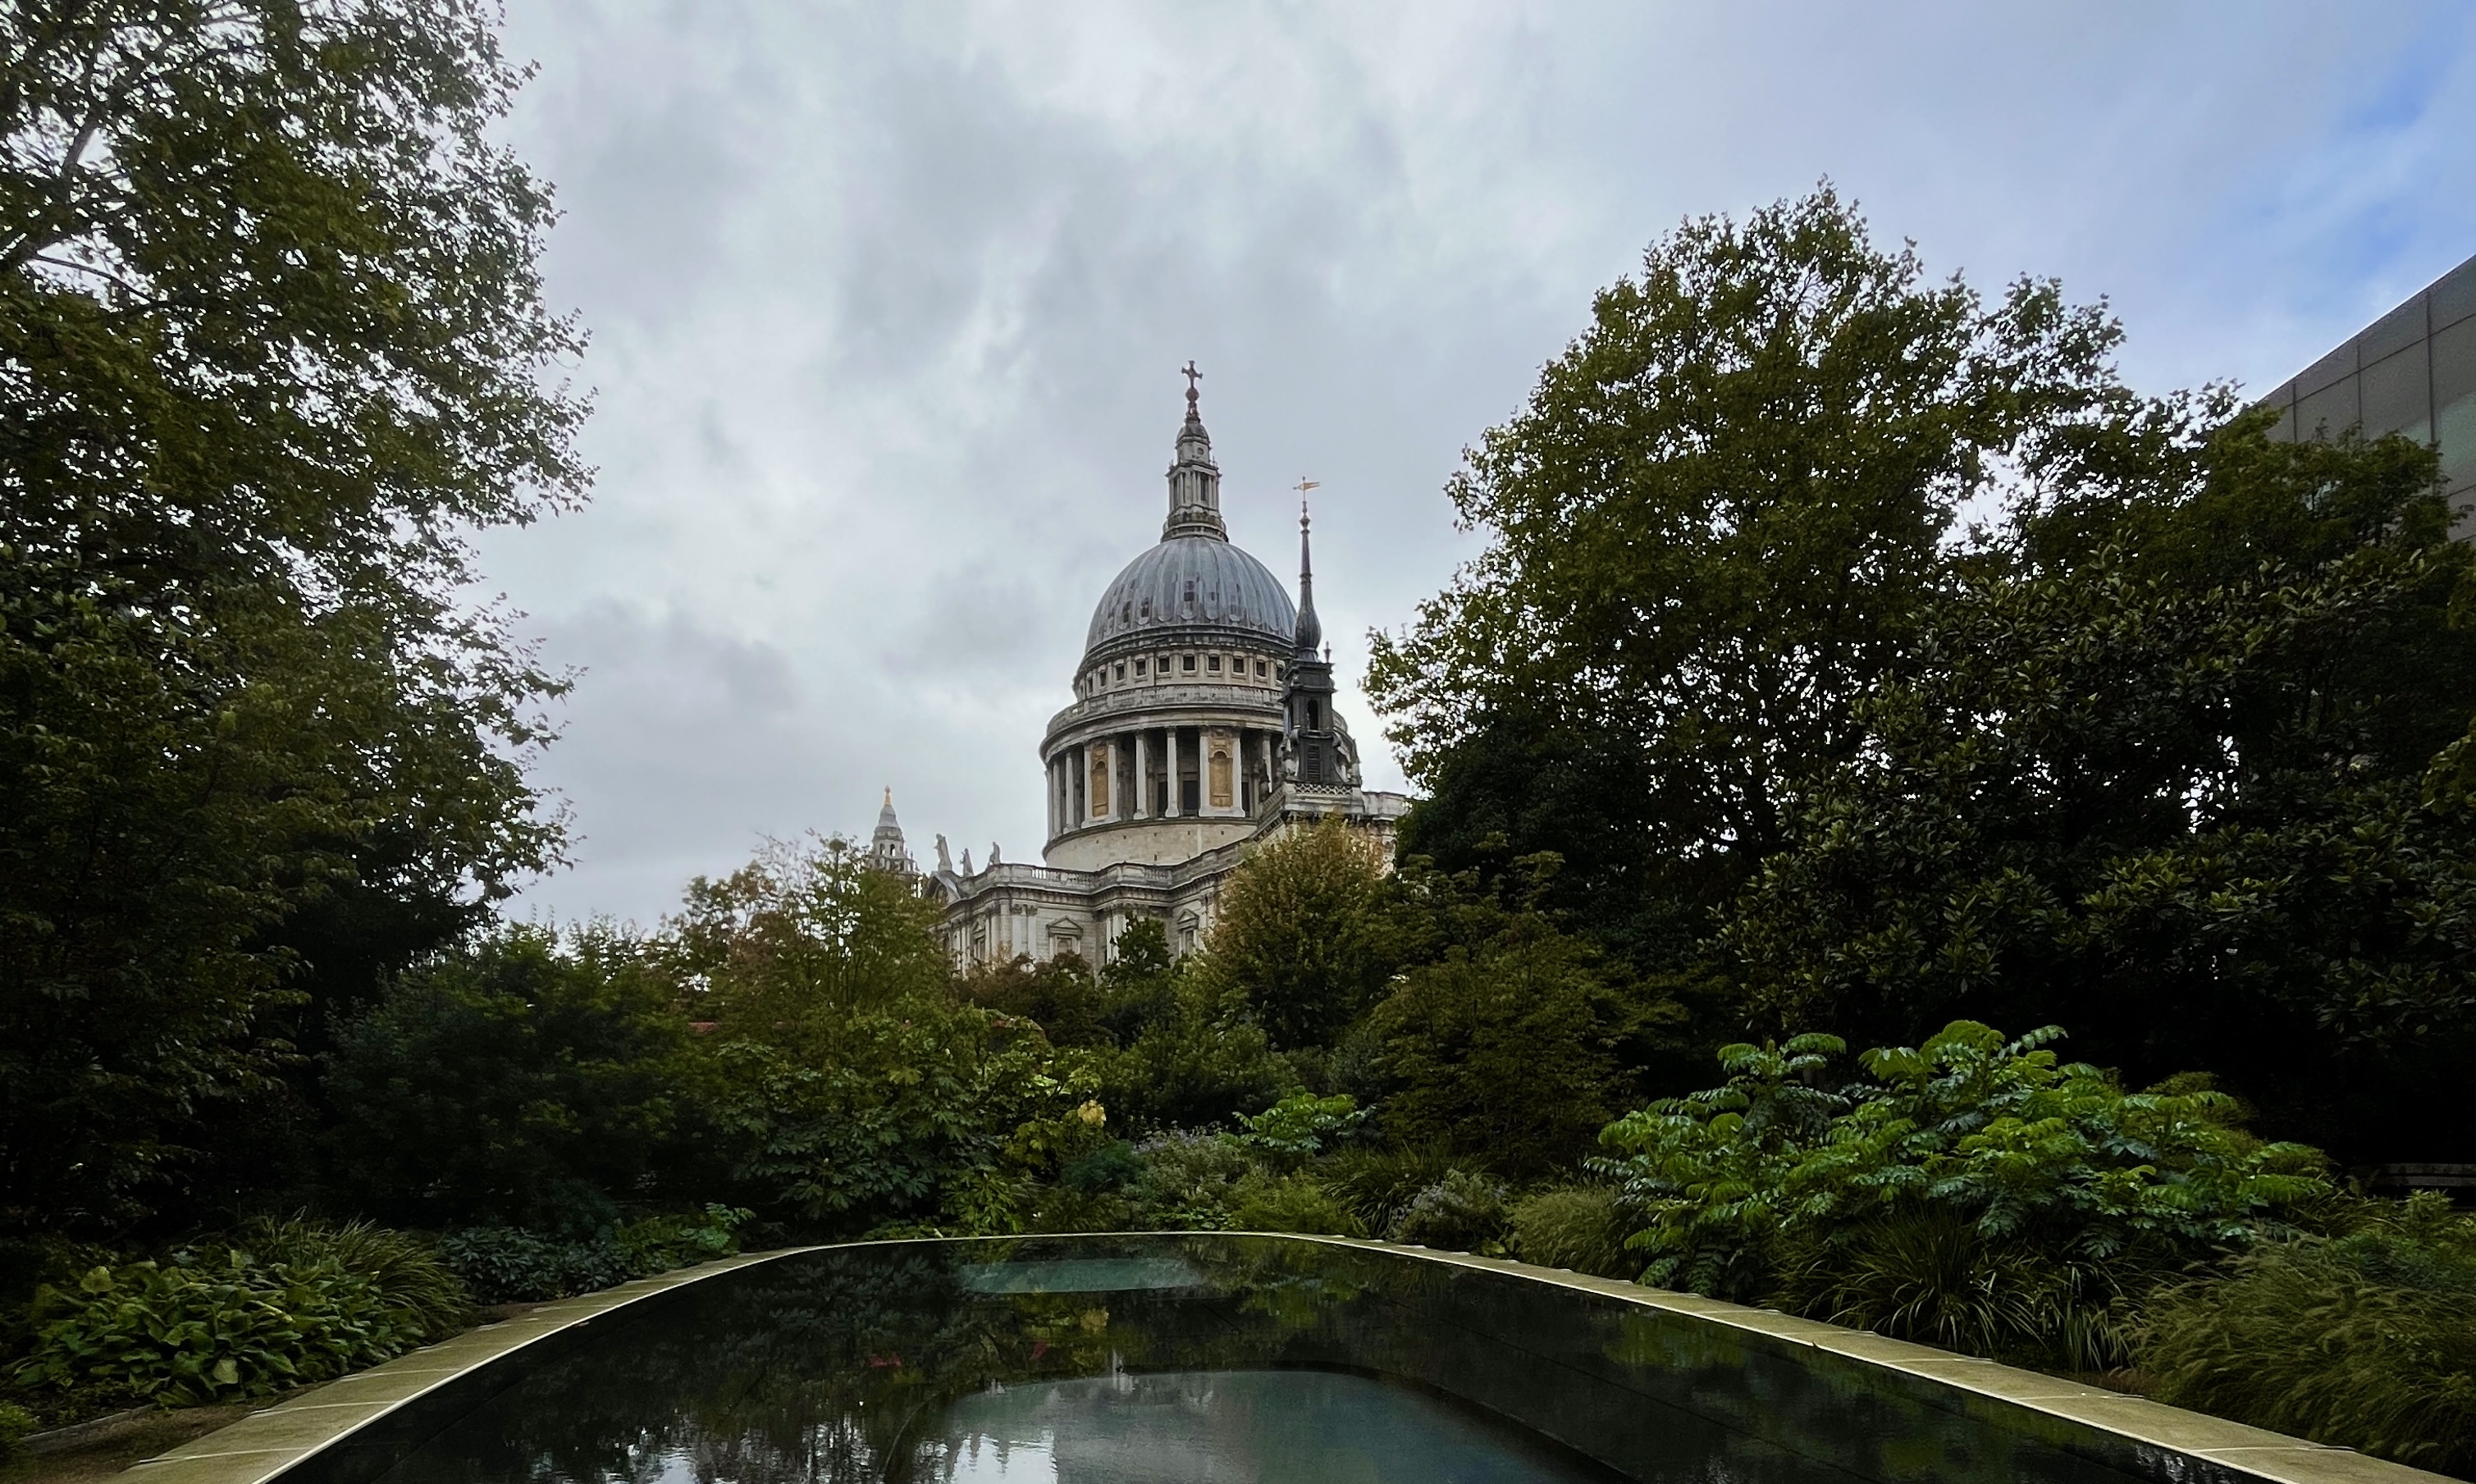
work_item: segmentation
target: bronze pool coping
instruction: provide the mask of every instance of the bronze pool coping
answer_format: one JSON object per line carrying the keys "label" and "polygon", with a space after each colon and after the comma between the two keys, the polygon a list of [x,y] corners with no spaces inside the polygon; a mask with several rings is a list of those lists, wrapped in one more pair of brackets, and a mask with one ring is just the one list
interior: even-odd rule
{"label": "bronze pool coping", "polygon": [[450,1382],[547,1337],[646,1298],[762,1262],[814,1249],[800,1248],[739,1255],[682,1269],[586,1295],[541,1304],[513,1319],[486,1324],[327,1383],[128,1469],[123,1476],[133,1484],[260,1484],[365,1426]]}
{"label": "bronze pool coping", "polygon": [[[1968,1397],[2109,1433],[2134,1444],[2207,1461],[2281,1484],[2455,1484],[2446,1476],[2100,1388],[1799,1317],[1500,1258],[1359,1239],[1281,1233],[1222,1233],[1278,1237],[1379,1251],[1473,1269],[1509,1274],[1804,1347],[1952,1389]],[[805,1247],[734,1256],[537,1307],[515,1319],[486,1325],[333,1381],[130,1468],[131,1484],[264,1484],[278,1473],[441,1386],[548,1336],[654,1295],[767,1261],[826,1249]],[[1194,1233],[1027,1233],[1044,1240]],[[1004,1241],[1017,1238],[948,1238],[954,1242]]]}
{"label": "bronze pool coping", "polygon": [[1316,1237],[1307,1240],[1419,1256],[1445,1264],[1515,1274],[1732,1328],[1793,1347],[1801,1346],[1947,1387],[1989,1401],[2095,1429],[2165,1452],[2197,1458],[2283,1484],[2457,1484],[2447,1476],[2132,1396],[1802,1317],[1505,1259],[1349,1238]]}

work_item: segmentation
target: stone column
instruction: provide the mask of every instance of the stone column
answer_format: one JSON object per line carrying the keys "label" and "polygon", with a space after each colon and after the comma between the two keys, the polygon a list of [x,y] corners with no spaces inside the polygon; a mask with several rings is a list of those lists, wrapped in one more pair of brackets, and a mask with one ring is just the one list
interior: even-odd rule
{"label": "stone column", "polygon": [[[1267,801],[1277,787],[1272,732],[1259,732],[1257,736],[1260,748],[1264,795]],[[1262,804],[1259,800],[1259,812]]]}
{"label": "stone column", "polygon": [[1149,818],[1150,799],[1148,770],[1148,738],[1146,732],[1139,730],[1133,733],[1133,817],[1138,820]]}
{"label": "stone column", "polygon": [[1071,781],[1069,794],[1074,815],[1074,828],[1078,830],[1087,826],[1089,815],[1088,789],[1089,775],[1088,762],[1088,744],[1078,744],[1073,751],[1074,776]]}
{"label": "stone column", "polygon": [[1174,726],[1165,730],[1165,763],[1167,779],[1165,818],[1176,818],[1180,816],[1178,740],[1177,729]]}
{"label": "stone column", "polygon": [[1119,770],[1121,755],[1121,745],[1119,739],[1113,736],[1103,741],[1105,777],[1109,792],[1106,816],[1112,822],[1126,819],[1128,813]]}

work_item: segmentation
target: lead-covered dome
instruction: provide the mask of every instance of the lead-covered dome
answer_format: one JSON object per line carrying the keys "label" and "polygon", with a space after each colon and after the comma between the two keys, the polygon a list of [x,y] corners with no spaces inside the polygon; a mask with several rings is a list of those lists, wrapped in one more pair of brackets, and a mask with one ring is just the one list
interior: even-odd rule
{"label": "lead-covered dome", "polygon": [[1116,640],[1152,631],[1222,629],[1287,648],[1295,631],[1296,613],[1286,589],[1261,562],[1222,536],[1198,533],[1171,536],[1133,559],[1104,590],[1088,629],[1086,655]]}

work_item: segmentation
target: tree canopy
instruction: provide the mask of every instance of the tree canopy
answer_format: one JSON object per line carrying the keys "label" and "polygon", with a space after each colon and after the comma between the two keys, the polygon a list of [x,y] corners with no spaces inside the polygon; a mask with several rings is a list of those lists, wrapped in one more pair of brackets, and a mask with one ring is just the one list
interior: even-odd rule
{"label": "tree canopy", "polygon": [[27,10],[0,33],[0,1179],[3,1224],[110,1229],[179,1199],[214,1111],[267,1092],[290,1061],[284,1005],[333,965],[304,962],[305,946],[359,955],[334,929],[359,921],[411,952],[455,933],[518,876],[557,858],[559,823],[524,782],[523,761],[548,735],[538,704],[559,689],[495,610],[470,603],[464,532],[574,504],[586,482],[570,442],[584,408],[557,380],[582,344],[575,325],[545,308],[534,263],[554,213],[547,189],[488,136],[519,80],[499,55],[489,8],[461,0],[112,0]]}
{"label": "tree canopy", "polygon": [[1462,524],[1486,533],[1487,547],[1400,634],[1378,635],[1367,682],[1412,778],[1430,791],[1408,824],[1406,848],[1461,870],[1496,845],[1512,857],[1550,848],[1569,854],[1564,898],[1575,909],[1641,921],[1649,957],[1686,952],[1703,911],[1723,900],[1781,840],[1798,778],[1855,748],[1854,704],[1901,664],[1914,612],[1948,580],[1946,541],[1961,511],[2012,467],[2062,460],[2125,394],[2108,361],[2119,333],[2100,308],[2069,306],[2054,284],[2019,281],[1991,304],[1958,278],[1931,283],[1914,249],[1878,247],[1855,210],[1827,187],[1736,222],[1693,220],[1648,249],[1640,273],[1598,293],[1587,330],[1549,365],[1521,413],[1485,435],[1448,488]]}

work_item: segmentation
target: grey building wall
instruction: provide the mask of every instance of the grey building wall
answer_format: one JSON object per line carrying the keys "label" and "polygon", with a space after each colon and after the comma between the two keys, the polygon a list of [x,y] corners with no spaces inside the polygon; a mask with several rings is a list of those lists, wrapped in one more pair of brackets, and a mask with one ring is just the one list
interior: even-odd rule
{"label": "grey building wall", "polygon": [[2278,435],[2289,438],[2334,435],[2355,426],[2370,437],[2396,432],[2419,441],[2438,441],[2446,492],[2461,513],[2459,529],[2464,535],[2472,528],[2468,507],[2476,505],[2476,258],[2471,258],[2271,393],[2265,402],[2283,410]]}

